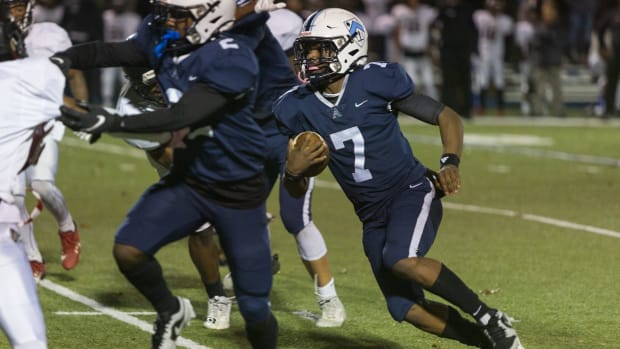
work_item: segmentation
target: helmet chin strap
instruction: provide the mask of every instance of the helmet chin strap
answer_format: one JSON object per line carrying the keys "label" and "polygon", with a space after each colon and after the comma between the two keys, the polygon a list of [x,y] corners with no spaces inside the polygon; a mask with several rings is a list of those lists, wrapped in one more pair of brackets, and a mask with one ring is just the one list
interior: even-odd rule
{"label": "helmet chin strap", "polygon": [[340,79],[345,75],[343,74],[331,73],[333,74],[330,74],[326,77],[327,74],[323,75],[320,77],[313,78],[309,78],[309,85],[315,90],[322,91],[326,89],[329,85],[336,81]]}

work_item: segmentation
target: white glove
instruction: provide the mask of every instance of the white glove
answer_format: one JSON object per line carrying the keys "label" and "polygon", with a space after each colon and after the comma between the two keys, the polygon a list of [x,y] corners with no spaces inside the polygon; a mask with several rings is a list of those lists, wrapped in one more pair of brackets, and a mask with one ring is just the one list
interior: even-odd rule
{"label": "white glove", "polygon": [[256,13],[267,12],[275,10],[284,8],[286,7],[286,3],[284,2],[274,3],[274,0],[257,0],[255,5],[254,10]]}

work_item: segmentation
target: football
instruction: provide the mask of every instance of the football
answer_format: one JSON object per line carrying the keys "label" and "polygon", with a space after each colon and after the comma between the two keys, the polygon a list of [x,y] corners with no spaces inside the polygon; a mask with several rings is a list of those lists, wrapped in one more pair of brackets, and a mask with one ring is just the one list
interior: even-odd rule
{"label": "football", "polygon": [[303,174],[307,177],[313,177],[319,175],[326,167],[329,161],[329,149],[326,143],[322,137],[318,133],[311,131],[305,131],[298,134],[293,140],[293,146],[297,148],[305,144],[312,145],[317,143],[321,143],[325,144],[325,152],[320,155],[325,155],[326,157],[325,161],[320,162],[313,165],[307,169]]}

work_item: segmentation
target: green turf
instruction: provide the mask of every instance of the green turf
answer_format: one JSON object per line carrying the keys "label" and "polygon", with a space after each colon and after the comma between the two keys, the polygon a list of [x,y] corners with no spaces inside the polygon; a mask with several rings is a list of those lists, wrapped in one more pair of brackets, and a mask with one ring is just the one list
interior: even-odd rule
{"label": "green turf", "polygon": [[[463,186],[459,195],[445,199],[446,203],[510,210],[517,215],[512,217],[446,208],[438,239],[428,255],[443,261],[459,274],[474,291],[499,290],[496,294],[480,296],[490,304],[502,309],[520,321],[515,325],[526,348],[620,348],[620,301],[618,295],[620,280],[620,239],[523,219],[524,215],[531,214],[620,232],[620,168],[517,153],[522,150],[544,150],[619,159],[618,127],[484,126],[468,122],[465,134],[488,135],[533,135],[550,139],[553,144],[546,146],[466,146],[461,167]],[[280,324],[280,348],[321,349],[464,348],[458,344],[426,334],[408,325],[392,321],[362,251],[361,227],[344,195],[330,186],[321,185],[316,189],[313,208],[315,221],[325,236],[338,291],[349,315],[344,327],[336,329],[318,329],[308,320],[294,314],[299,311],[318,312],[311,281],[299,260],[294,242],[277,219],[271,226],[273,251],[280,254],[282,270],[274,279],[272,306]],[[61,147],[61,162],[57,180],[81,229],[83,253],[80,265],[70,273],[62,270],[59,261],[59,243],[52,217],[45,211],[35,223],[38,242],[47,262],[49,280],[113,309],[121,311],[152,311],[146,301],[131,287],[117,270],[111,255],[114,232],[137,197],[157,177],[145,161],[128,147],[119,155],[109,154],[94,147],[76,148],[77,140],[68,133],[69,141]],[[40,287],[40,297],[45,314],[50,348],[111,348],[128,349],[149,347],[149,335],[137,328],[105,315],[58,315],[57,312],[89,312],[93,309]],[[201,326],[206,312],[205,294],[187,252],[186,241],[182,240],[163,249],[158,256],[174,293],[191,298],[198,315],[181,336],[213,349],[248,348],[243,333],[243,322],[235,306],[230,330],[210,332]],[[424,140],[439,136],[436,128],[415,123],[402,127],[419,158],[431,167],[436,167],[441,148]],[[276,196],[272,195],[267,206],[271,212],[278,213]],[[333,183],[331,175],[325,172],[320,178],[323,183]],[[122,144],[112,138],[104,137],[100,144]],[[153,315],[135,315],[151,324]],[[6,340],[0,337],[0,348],[8,347]]]}

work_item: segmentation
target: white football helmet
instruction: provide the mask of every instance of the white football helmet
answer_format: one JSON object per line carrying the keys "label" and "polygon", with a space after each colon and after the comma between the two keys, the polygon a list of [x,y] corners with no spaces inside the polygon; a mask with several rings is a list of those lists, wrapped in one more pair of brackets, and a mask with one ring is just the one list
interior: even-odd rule
{"label": "white football helmet", "polygon": [[28,57],[51,57],[54,53],[66,50],[72,46],[72,43],[66,31],[57,24],[50,22],[42,22],[32,26],[30,33],[25,39],[25,46]]}
{"label": "white football helmet", "polygon": [[[314,87],[319,88],[336,80],[357,67],[366,63],[368,47],[368,33],[362,21],[354,14],[346,10],[338,8],[328,8],[314,12],[305,21],[299,36],[296,40],[294,46],[295,63],[299,71],[299,78]],[[320,58],[310,57],[312,52],[320,52]]]}
{"label": "white football helmet", "polygon": [[188,28],[185,38],[192,44],[202,44],[214,37],[219,33],[230,29],[233,25],[237,6],[235,0],[156,0],[154,3],[155,17],[164,20],[170,16],[177,18],[192,18],[193,24]]}

